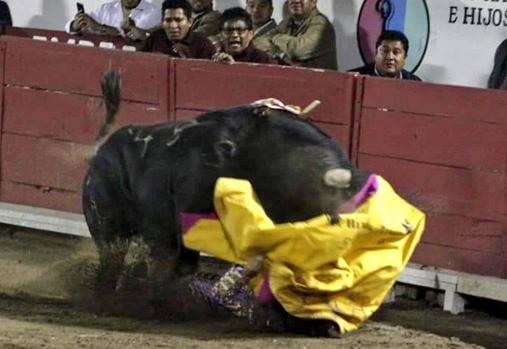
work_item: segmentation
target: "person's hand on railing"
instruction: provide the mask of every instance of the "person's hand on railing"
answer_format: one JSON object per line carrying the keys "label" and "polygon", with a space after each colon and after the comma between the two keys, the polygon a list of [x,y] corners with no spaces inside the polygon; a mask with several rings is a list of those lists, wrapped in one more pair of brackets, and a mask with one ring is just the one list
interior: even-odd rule
{"label": "person's hand on railing", "polygon": [[83,12],[78,12],[75,17],[73,23],[72,21],[71,27],[72,31],[76,32],[80,32],[88,26],[88,18],[92,18]]}
{"label": "person's hand on railing", "polygon": [[232,64],[236,62],[235,61],[232,55],[229,54],[224,52],[218,52],[213,55],[212,60],[215,62],[219,62],[228,64]]}

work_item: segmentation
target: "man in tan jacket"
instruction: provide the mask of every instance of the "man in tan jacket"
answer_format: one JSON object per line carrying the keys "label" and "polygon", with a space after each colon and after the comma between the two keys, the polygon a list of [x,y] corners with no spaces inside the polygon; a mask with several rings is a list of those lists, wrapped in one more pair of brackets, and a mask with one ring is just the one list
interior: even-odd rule
{"label": "man in tan jacket", "polygon": [[245,8],[252,20],[254,32],[253,41],[253,45],[260,50],[267,52],[270,47],[269,39],[275,34],[277,25],[276,22],[272,17],[273,11],[273,5],[272,0],[246,0],[246,4]]}
{"label": "man in tan jacket", "polygon": [[276,31],[277,33],[271,37],[270,41],[271,45],[269,52],[272,56],[294,65],[315,68],[337,70],[337,64],[336,39],[334,28],[326,16],[319,12],[317,8],[317,0],[289,0],[288,3],[290,16],[279,24]]}

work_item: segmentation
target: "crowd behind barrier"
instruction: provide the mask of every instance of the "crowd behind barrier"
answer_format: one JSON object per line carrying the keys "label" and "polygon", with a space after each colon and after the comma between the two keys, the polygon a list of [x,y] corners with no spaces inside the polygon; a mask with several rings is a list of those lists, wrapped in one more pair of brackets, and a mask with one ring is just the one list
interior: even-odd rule
{"label": "crowd behind barrier", "polygon": [[[274,4],[273,0],[244,0],[244,6],[252,22],[246,33],[242,32],[238,37],[247,44],[242,44],[241,55],[234,59],[224,44],[229,40],[223,31],[220,12],[213,9],[214,0],[163,0],[161,6],[146,0],[113,0],[104,2],[96,8],[89,9],[78,3],[76,15],[66,23],[65,29],[68,33],[75,34],[91,33],[125,37],[130,45],[124,47],[128,50],[133,50],[130,46],[140,49],[156,51],[183,58],[208,58],[209,54],[190,57],[186,38],[180,38],[176,41],[169,38],[171,30],[166,19],[168,7],[189,7],[188,18],[188,28],[184,28],[178,21],[178,29],[206,36],[217,49],[217,53],[213,57],[215,61],[232,63],[236,60],[263,63],[296,65],[316,68],[337,69],[336,35],[334,26],[319,9],[319,2],[315,0],[286,0],[283,6],[283,21],[277,25],[273,18]],[[394,78],[420,80],[420,78],[404,69],[408,51],[408,40],[405,36],[401,41],[391,39],[376,44],[376,55],[373,62],[368,62],[364,67],[357,67],[351,70],[362,74]],[[505,89],[507,79],[502,48],[506,45],[499,44],[494,59],[494,65],[485,84],[488,88]],[[8,4],[1,0],[0,5],[0,26],[12,26],[12,20]],[[157,32],[159,44],[141,45],[153,32]],[[82,45],[92,45],[86,40],[68,38],[69,44],[77,41]],[[252,49],[259,49],[270,57],[259,58],[259,54],[252,54]],[[385,3],[377,11],[391,11]],[[173,44],[168,48],[159,46],[168,40]],[[103,48],[113,48],[109,41],[103,43]],[[392,48],[396,41],[400,42],[397,49]],[[51,37],[55,42],[58,37]],[[252,45],[247,45],[252,40]],[[395,53],[401,50],[401,54]]]}
{"label": "crowd behind barrier", "polygon": [[241,104],[268,97],[275,97],[289,104],[305,106],[317,98],[323,104],[311,114],[312,121],[338,141],[349,153],[355,164],[386,177],[404,197],[428,214],[426,233],[413,258],[414,262],[461,271],[507,278],[507,120],[506,116],[507,96],[503,91],[448,86],[363,76],[347,73],[276,66],[243,64],[225,65],[203,60],[171,59],[164,55],[128,52],[65,44],[64,35],[58,43],[5,35],[0,40],[1,89],[1,115],[0,201],[77,213],[81,212],[81,182],[87,166],[83,156],[91,148],[104,116],[100,103],[100,82],[102,73],[109,68],[120,69],[123,77],[123,93],[118,126],[133,123],[149,123],[187,119],[204,111]]}

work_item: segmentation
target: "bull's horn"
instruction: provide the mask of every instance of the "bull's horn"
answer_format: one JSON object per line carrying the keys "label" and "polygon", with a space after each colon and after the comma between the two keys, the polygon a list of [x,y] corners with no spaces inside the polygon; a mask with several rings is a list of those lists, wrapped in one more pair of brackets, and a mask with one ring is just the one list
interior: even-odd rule
{"label": "bull's horn", "polygon": [[351,170],[338,168],[339,169],[332,169],[327,171],[324,176],[324,183],[329,186],[340,188],[349,188],[352,175]]}

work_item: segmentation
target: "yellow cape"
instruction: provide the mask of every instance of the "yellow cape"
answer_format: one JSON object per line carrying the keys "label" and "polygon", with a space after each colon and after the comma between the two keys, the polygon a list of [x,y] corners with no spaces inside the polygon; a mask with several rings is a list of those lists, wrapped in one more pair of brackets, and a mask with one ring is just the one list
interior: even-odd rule
{"label": "yellow cape", "polygon": [[322,215],[306,221],[275,225],[265,213],[248,181],[221,177],[216,184],[214,198],[215,209],[220,220],[201,219],[186,232],[183,239],[186,247],[210,254],[233,263],[243,264],[252,257],[266,256],[262,271],[249,283],[256,294],[260,291],[264,277],[268,276],[271,290],[274,296],[287,312],[297,317],[311,319],[327,319],[336,322],[343,333],[354,330],[377,310],[385,296],[408,261],[421,237],[425,222],[424,214],[397,195],[387,181],[377,176],[378,190],[352,213],[340,214],[340,223],[332,226],[328,215]]}

